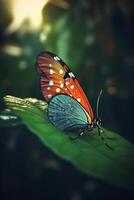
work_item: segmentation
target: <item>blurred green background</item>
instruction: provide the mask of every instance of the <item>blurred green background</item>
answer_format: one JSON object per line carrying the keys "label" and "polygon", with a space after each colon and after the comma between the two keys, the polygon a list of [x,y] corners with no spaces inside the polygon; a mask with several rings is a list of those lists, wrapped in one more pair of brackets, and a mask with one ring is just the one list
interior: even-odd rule
{"label": "blurred green background", "polygon": [[[133,1],[121,0],[114,1],[110,0],[82,0],[84,1],[76,0],[37,0],[0,0],[0,96],[1,100],[0,105],[2,111],[4,107],[2,97],[8,94],[22,98],[29,97],[34,97],[39,99],[43,99],[40,89],[39,82],[39,78],[35,68],[36,56],[42,51],[51,51],[61,57],[72,70],[80,82],[86,93],[94,110],[96,106],[96,100],[101,87],[103,90],[103,95],[100,106],[100,113],[104,127],[117,132],[130,141],[134,143],[133,124],[133,107],[134,93],[133,89],[134,79],[134,59],[133,55],[134,51],[134,42],[133,38],[134,32],[134,28],[133,24],[134,18],[134,12]],[[110,198],[108,199],[119,198],[126,199],[134,197],[132,193],[97,180],[82,173],[76,169],[70,164],[62,160],[55,155],[49,149],[44,147],[36,137],[25,127],[23,125],[16,127],[4,127],[0,129],[0,182],[1,188],[0,195],[1,199],[7,199],[11,198],[18,199],[55,199],[80,200]]]}

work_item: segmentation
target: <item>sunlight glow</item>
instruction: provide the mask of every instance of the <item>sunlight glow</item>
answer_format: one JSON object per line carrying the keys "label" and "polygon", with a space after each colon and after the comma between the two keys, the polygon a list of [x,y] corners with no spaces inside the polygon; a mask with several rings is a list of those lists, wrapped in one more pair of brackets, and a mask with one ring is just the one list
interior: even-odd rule
{"label": "sunlight glow", "polygon": [[7,30],[8,34],[9,33],[13,32],[17,30],[25,23],[29,24],[28,25],[28,28],[32,30],[38,29],[40,27],[42,20],[42,10],[44,7],[49,1],[50,0],[12,0],[11,3],[11,13],[13,17],[13,22],[9,26]]}
{"label": "sunlight glow", "polygon": [[16,56],[20,56],[21,55],[23,51],[21,50],[23,49],[18,46],[14,45],[5,45],[2,49],[3,52],[9,55]]}

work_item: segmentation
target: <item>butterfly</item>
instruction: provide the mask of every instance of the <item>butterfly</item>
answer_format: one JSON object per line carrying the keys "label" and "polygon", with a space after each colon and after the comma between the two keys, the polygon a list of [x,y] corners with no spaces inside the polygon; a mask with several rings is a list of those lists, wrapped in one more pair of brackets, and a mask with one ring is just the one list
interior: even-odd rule
{"label": "butterfly", "polygon": [[100,129],[101,121],[98,115],[98,107],[100,98],[102,91],[100,93],[97,100],[97,118],[94,117],[93,111],[91,106],[84,92],[77,79],[68,66],[64,62],[63,60],[56,55],[50,52],[42,52],[37,56],[37,60],[36,64],[37,66],[37,70],[40,75],[40,82],[41,90],[45,99],[48,103],[48,117],[52,124],[56,127],[64,131],[68,131],[72,132],[76,131],[80,131],[78,137],[83,135],[86,132],[91,130],[96,127],[98,127],[99,134],[101,131],[101,127]]}

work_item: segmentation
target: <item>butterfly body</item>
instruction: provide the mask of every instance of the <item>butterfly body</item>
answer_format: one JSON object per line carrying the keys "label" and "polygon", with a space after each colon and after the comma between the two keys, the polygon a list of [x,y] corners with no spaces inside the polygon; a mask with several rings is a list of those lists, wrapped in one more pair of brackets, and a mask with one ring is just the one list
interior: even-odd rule
{"label": "butterfly body", "polygon": [[44,97],[49,104],[48,109],[48,117],[51,122],[58,128],[64,131],[81,131],[90,130],[97,126],[98,128],[100,125],[100,119],[98,119],[94,118],[93,112],[89,102],[82,88],[77,80],[75,76],[70,69],[63,61],[63,60],[54,54],[49,52],[44,52],[40,54],[39,55],[37,59],[37,69],[40,75],[40,83],[42,92]]}

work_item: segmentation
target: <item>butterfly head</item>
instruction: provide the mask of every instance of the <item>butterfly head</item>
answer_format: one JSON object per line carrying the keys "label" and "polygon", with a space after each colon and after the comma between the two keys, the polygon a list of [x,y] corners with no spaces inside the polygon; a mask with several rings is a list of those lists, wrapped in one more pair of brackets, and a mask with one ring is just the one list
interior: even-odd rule
{"label": "butterfly head", "polygon": [[101,118],[99,116],[98,118],[94,118],[94,120],[89,124],[88,125],[88,130],[90,130],[94,128],[102,126],[101,125]]}

